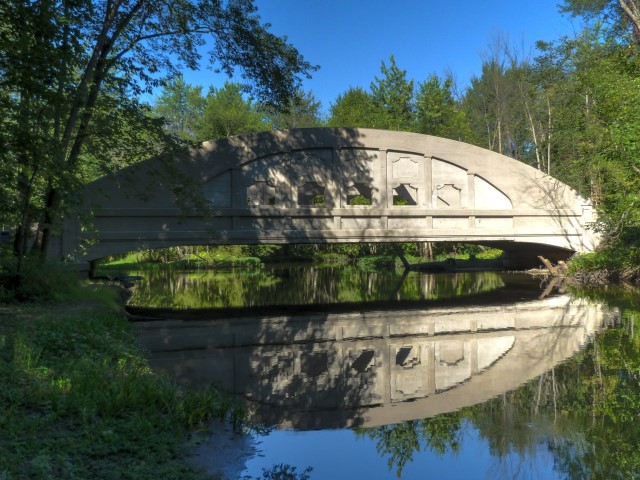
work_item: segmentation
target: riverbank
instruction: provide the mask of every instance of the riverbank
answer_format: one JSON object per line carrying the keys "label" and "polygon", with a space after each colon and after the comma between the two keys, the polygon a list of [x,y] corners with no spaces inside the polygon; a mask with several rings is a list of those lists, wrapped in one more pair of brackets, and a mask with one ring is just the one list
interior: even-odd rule
{"label": "riverbank", "polygon": [[614,247],[602,249],[596,252],[577,256],[568,264],[567,275],[575,285],[584,286],[603,286],[613,284],[640,284],[640,247],[627,247],[618,245]]}
{"label": "riverbank", "polygon": [[142,478],[200,479],[207,478],[202,470],[187,461],[188,440],[193,432],[207,427],[212,420],[232,417],[239,420],[243,412],[226,395],[215,389],[188,390],[181,388],[163,376],[153,373],[136,343],[132,328],[122,313],[121,290],[111,285],[82,285],[78,296],[65,302],[0,304],[0,479],[31,478],[91,478],[95,479]]}
{"label": "riverbank", "polygon": [[[279,250],[272,250],[276,246],[252,246],[218,247],[198,253],[169,254],[165,252],[151,255],[146,251],[132,252],[119,258],[109,258],[99,264],[97,269],[99,277],[117,277],[119,272],[163,269],[168,268],[187,271],[241,268],[245,270],[256,270],[268,265],[287,263],[342,264],[353,264],[364,270],[387,270],[391,268],[403,268],[403,260],[398,254],[398,249],[387,245],[378,254],[363,253],[354,245],[351,253],[316,251],[311,249],[295,250],[285,254]],[[441,254],[431,258],[418,255],[409,251],[403,251],[403,257],[412,265],[412,269],[422,271],[433,271],[498,270],[501,250],[486,248],[478,254],[462,253],[453,253]],[[244,255],[246,249],[254,255]]]}

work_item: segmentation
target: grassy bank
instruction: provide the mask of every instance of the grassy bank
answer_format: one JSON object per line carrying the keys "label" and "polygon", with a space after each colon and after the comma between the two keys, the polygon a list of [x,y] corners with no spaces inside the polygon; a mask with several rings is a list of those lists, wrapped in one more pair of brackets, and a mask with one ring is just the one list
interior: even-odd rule
{"label": "grassy bank", "polygon": [[132,329],[120,311],[118,290],[112,287],[86,285],[73,295],[75,300],[62,303],[0,304],[0,444],[0,479],[155,479],[159,478],[186,479],[205,478],[184,460],[186,433],[207,423],[210,419],[241,415],[240,409],[216,389],[183,390],[162,376],[153,373],[136,345]]}
{"label": "grassy bank", "polygon": [[[123,271],[173,268],[186,270],[236,268],[251,270],[260,269],[265,264],[300,262],[313,262],[317,264],[338,264],[353,263],[364,270],[386,270],[390,268],[403,268],[394,245],[374,246],[383,253],[375,254],[370,252],[371,246],[363,244],[353,245],[294,245],[289,247],[269,245],[198,247],[190,247],[178,253],[177,248],[134,252],[118,257],[109,258],[99,265],[98,270],[99,274],[113,274]],[[402,245],[405,256],[410,263],[423,263],[431,261],[443,261],[451,258],[460,260],[479,259],[498,259],[503,251],[490,248],[477,248],[473,251],[448,251],[435,254],[432,259],[419,256],[414,244],[407,243]],[[340,251],[330,251],[336,248]]]}
{"label": "grassy bank", "polygon": [[581,255],[574,257],[569,264],[568,274],[575,283],[585,285],[602,285],[623,282],[640,282],[640,247],[618,244],[607,248],[603,248],[595,252]]}

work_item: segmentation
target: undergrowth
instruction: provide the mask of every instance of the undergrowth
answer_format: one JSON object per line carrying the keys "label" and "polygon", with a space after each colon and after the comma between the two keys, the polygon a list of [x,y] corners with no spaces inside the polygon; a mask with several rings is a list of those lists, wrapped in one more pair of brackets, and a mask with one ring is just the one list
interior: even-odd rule
{"label": "undergrowth", "polygon": [[24,258],[20,271],[17,267],[17,260],[13,257],[2,257],[0,261],[0,304],[4,303],[38,301],[63,301],[73,299],[79,295],[79,284],[77,280],[77,273],[70,266],[60,263],[43,263],[37,259]]}
{"label": "undergrowth", "polygon": [[620,281],[627,282],[640,281],[640,247],[636,246],[626,246],[622,244],[616,244],[616,245],[603,248],[594,252],[575,256],[568,265],[569,269],[568,274],[575,279],[584,283],[614,283]]}
{"label": "undergrowth", "polygon": [[187,432],[205,425],[213,418],[233,417],[238,422],[243,412],[225,394],[214,388],[195,390],[181,388],[165,377],[154,373],[137,347],[131,327],[119,312],[114,294],[86,286],[83,290],[83,302],[94,300],[87,308],[77,309],[51,304],[4,306],[0,311],[0,456],[0,478],[4,480],[28,478],[39,479],[155,479],[159,478],[188,479],[203,478],[199,471],[182,460]]}

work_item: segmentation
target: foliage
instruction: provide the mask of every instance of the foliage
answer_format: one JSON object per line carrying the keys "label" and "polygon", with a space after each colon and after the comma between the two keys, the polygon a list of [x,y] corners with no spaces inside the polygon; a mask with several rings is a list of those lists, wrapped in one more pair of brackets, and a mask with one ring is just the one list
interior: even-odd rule
{"label": "foliage", "polygon": [[310,200],[310,205],[313,206],[325,206],[325,195],[323,194],[315,194]]}
{"label": "foliage", "polygon": [[484,55],[480,75],[472,77],[471,84],[464,97],[464,109],[472,133],[471,140],[483,147],[519,160],[525,160],[527,151],[532,145],[526,122],[524,104],[530,99],[519,89],[524,86],[518,82],[521,66],[511,57],[511,51],[503,38],[497,37]]}
{"label": "foliage", "polygon": [[470,131],[463,111],[460,104],[454,97],[454,82],[450,76],[442,80],[435,74],[430,76],[426,81],[418,83],[417,91],[414,87],[414,80],[406,79],[406,71],[399,68],[393,56],[390,56],[389,65],[382,61],[381,70],[382,77],[376,77],[370,86],[370,92],[358,87],[351,87],[344,93],[339,95],[330,108],[330,114],[326,124],[330,126],[375,128],[409,131],[441,136],[452,139],[469,141]]}
{"label": "foliage", "polygon": [[621,243],[617,243],[607,248],[603,248],[591,253],[579,255],[572,258],[569,264],[569,275],[576,280],[584,284],[593,283],[604,283],[620,281],[631,282],[640,280],[640,246],[636,246],[628,247]]}
{"label": "foliage", "polygon": [[322,126],[323,122],[321,116],[321,105],[320,101],[316,100],[312,92],[306,92],[299,90],[293,94],[288,103],[275,108],[267,106],[263,108],[266,114],[267,119],[273,129],[309,128]]}
{"label": "foliage", "polygon": [[381,65],[382,78],[375,77],[370,87],[373,102],[377,107],[379,116],[378,123],[378,128],[407,131],[412,129],[414,114],[413,102],[414,92],[414,81],[406,79],[406,72],[398,67],[392,55],[389,60],[389,67],[383,61]]}
{"label": "foliage", "polygon": [[217,389],[186,390],[153,373],[136,345],[131,326],[120,314],[113,294],[107,299],[99,288],[95,294],[92,287],[83,287],[83,303],[70,310],[63,305],[33,306],[16,311],[16,316],[3,316],[0,325],[4,340],[0,346],[0,427],[3,431],[0,476],[7,478],[157,478],[202,478],[197,470],[178,459],[184,455],[184,433],[189,429],[202,426],[211,418],[222,418],[229,414],[238,420],[242,412]]}
{"label": "foliage", "polygon": [[640,41],[640,2],[637,0],[563,0],[560,6],[563,12],[582,17],[589,21],[595,21],[606,22],[609,27],[609,38],[627,38],[631,35],[636,42]]}
{"label": "foliage", "polygon": [[201,60],[200,47],[209,41],[209,63],[229,76],[237,69],[262,105],[284,105],[298,89],[302,78],[315,69],[283,38],[273,35],[261,21],[252,0],[223,2],[204,0],[189,2],[150,2],[122,1],[54,2],[47,0],[28,2],[9,0],[0,5],[0,99],[3,113],[0,155],[1,215],[14,225],[17,233],[16,254],[21,257],[25,253],[28,230],[33,222],[39,222],[40,229],[35,248],[44,254],[48,251],[51,232],[60,220],[60,214],[73,206],[72,192],[89,177],[138,160],[140,153],[168,153],[182,147],[182,143],[162,130],[163,122],[150,116],[148,108],[135,99],[177,76],[182,68],[197,69]]}
{"label": "foliage", "polygon": [[355,206],[359,205],[363,206],[369,206],[373,203],[372,202],[371,198],[369,198],[363,195],[359,194],[354,196],[349,199],[349,205]]}
{"label": "foliage", "polygon": [[457,412],[426,419],[407,421],[402,423],[358,430],[356,433],[376,440],[376,448],[379,454],[387,457],[389,470],[395,469],[397,478],[401,478],[405,465],[411,461],[414,454],[422,450],[429,450],[438,455],[443,455],[450,451],[456,452],[459,448],[462,416]]}
{"label": "foliage", "polygon": [[566,120],[560,125],[566,131],[558,134],[568,137],[566,143],[558,145],[559,151],[556,155],[564,156],[574,162],[563,170],[568,173],[566,180],[587,195],[592,197],[600,215],[596,228],[604,234],[605,239],[620,240],[627,230],[635,228],[640,224],[638,204],[640,187],[640,164],[638,160],[638,119],[640,115],[639,72],[636,60],[625,55],[622,50],[611,44],[602,44],[598,42],[597,32],[586,33],[574,42],[566,42],[550,53],[556,56],[557,61],[565,62],[571,89],[579,103],[567,104],[562,116]]}
{"label": "foliage", "polygon": [[225,82],[224,87],[218,90],[211,88],[205,99],[205,104],[202,117],[197,128],[197,138],[202,141],[228,137],[241,134],[269,130],[268,126],[263,120],[263,115],[250,99],[244,99],[242,93],[243,87],[237,83]]}
{"label": "foliage", "polygon": [[242,250],[244,254],[248,256],[255,257],[265,260],[278,254],[282,248],[282,246],[276,245],[270,245],[258,244],[256,245],[248,245],[244,246]]}
{"label": "foliage", "polygon": [[377,107],[371,94],[358,87],[351,87],[345,93],[338,95],[334,103],[331,104],[330,111],[330,115],[327,121],[328,126],[335,127],[351,127],[374,128],[381,128],[378,119],[379,115],[377,111]]}
{"label": "foliage", "polygon": [[468,141],[471,133],[468,127],[464,111],[460,109],[454,97],[453,91],[454,83],[452,78],[448,77],[442,81],[437,75],[431,74],[427,80],[418,84],[418,89],[415,100],[416,107],[416,132],[464,141]]}
{"label": "foliage", "polygon": [[491,260],[500,258],[503,253],[503,251],[495,248],[481,247],[479,252],[472,253],[477,259],[486,260]]}
{"label": "foliage", "polygon": [[[638,52],[613,30],[599,23],[586,28],[574,39],[564,38],[554,43],[538,42],[540,55],[534,59],[519,57],[504,39],[498,39],[483,60],[481,75],[473,78],[464,98],[464,105],[469,125],[478,144],[527,163],[569,184],[584,196],[592,199],[599,215],[595,228],[602,233],[606,246],[616,243],[630,245],[623,240],[640,224],[639,192],[640,188],[638,138],[640,111],[640,65]],[[618,9],[617,2],[584,2],[578,0],[565,2],[580,11],[585,8],[594,14],[596,7]]]}
{"label": "foliage", "polygon": [[73,297],[77,292],[79,288],[77,273],[65,265],[51,263],[43,265],[36,259],[30,259],[24,263],[20,271],[17,270],[17,258],[7,258],[0,261],[0,303],[43,301],[61,301]]}
{"label": "foliage", "polygon": [[360,258],[357,263],[358,267],[364,270],[373,270],[377,269],[394,268],[396,263],[396,256],[390,256],[368,256]]}
{"label": "foliage", "polygon": [[409,201],[405,196],[399,195],[393,195],[393,205],[396,206],[405,206],[410,205]]}
{"label": "foliage", "polygon": [[311,478],[309,474],[313,471],[312,467],[308,467],[299,473],[297,471],[297,467],[287,464],[273,465],[270,469],[264,468],[262,478],[265,480],[308,480]]}
{"label": "foliage", "polygon": [[321,264],[328,263],[328,264],[333,263],[349,263],[350,260],[348,255],[344,253],[330,252],[325,253],[318,253],[314,258],[314,262]]}
{"label": "foliage", "polygon": [[216,268],[233,268],[254,269],[258,269],[262,267],[262,263],[260,259],[256,257],[252,257],[240,256],[242,257],[218,258],[220,257],[205,258],[193,257],[177,261],[172,264],[173,268],[184,269],[205,268],[209,269]]}
{"label": "foliage", "polygon": [[178,76],[165,84],[153,107],[153,113],[158,116],[164,118],[168,130],[171,134],[194,143],[198,141],[197,133],[201,126],[202,118],[205,110],[206,100],[202,97],[202,86],[193,86],[185,82],[182,76]]}

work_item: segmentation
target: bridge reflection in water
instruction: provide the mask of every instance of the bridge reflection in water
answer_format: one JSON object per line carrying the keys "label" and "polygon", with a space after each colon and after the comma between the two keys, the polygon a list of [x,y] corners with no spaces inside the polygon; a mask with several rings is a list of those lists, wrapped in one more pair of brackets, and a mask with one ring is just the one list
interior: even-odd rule
{"label": "bridge reflection in water", "polygon": [[251,400],[259,419],[266,424],[298,429],[344,428],[390,424],[412,419],[429,417],[479,403],[515,388],[549,370],[578,351],[607,321],[609,313],[603,306],[561,295],[544,299],[499,305],[442,308],[294,315],[278,317],[250,317],[227,320],[187,320],[144,321],[136,323],[139,340],[150,353],[151,367],[168,373],[182,384],[219,384],[228,391]]}

